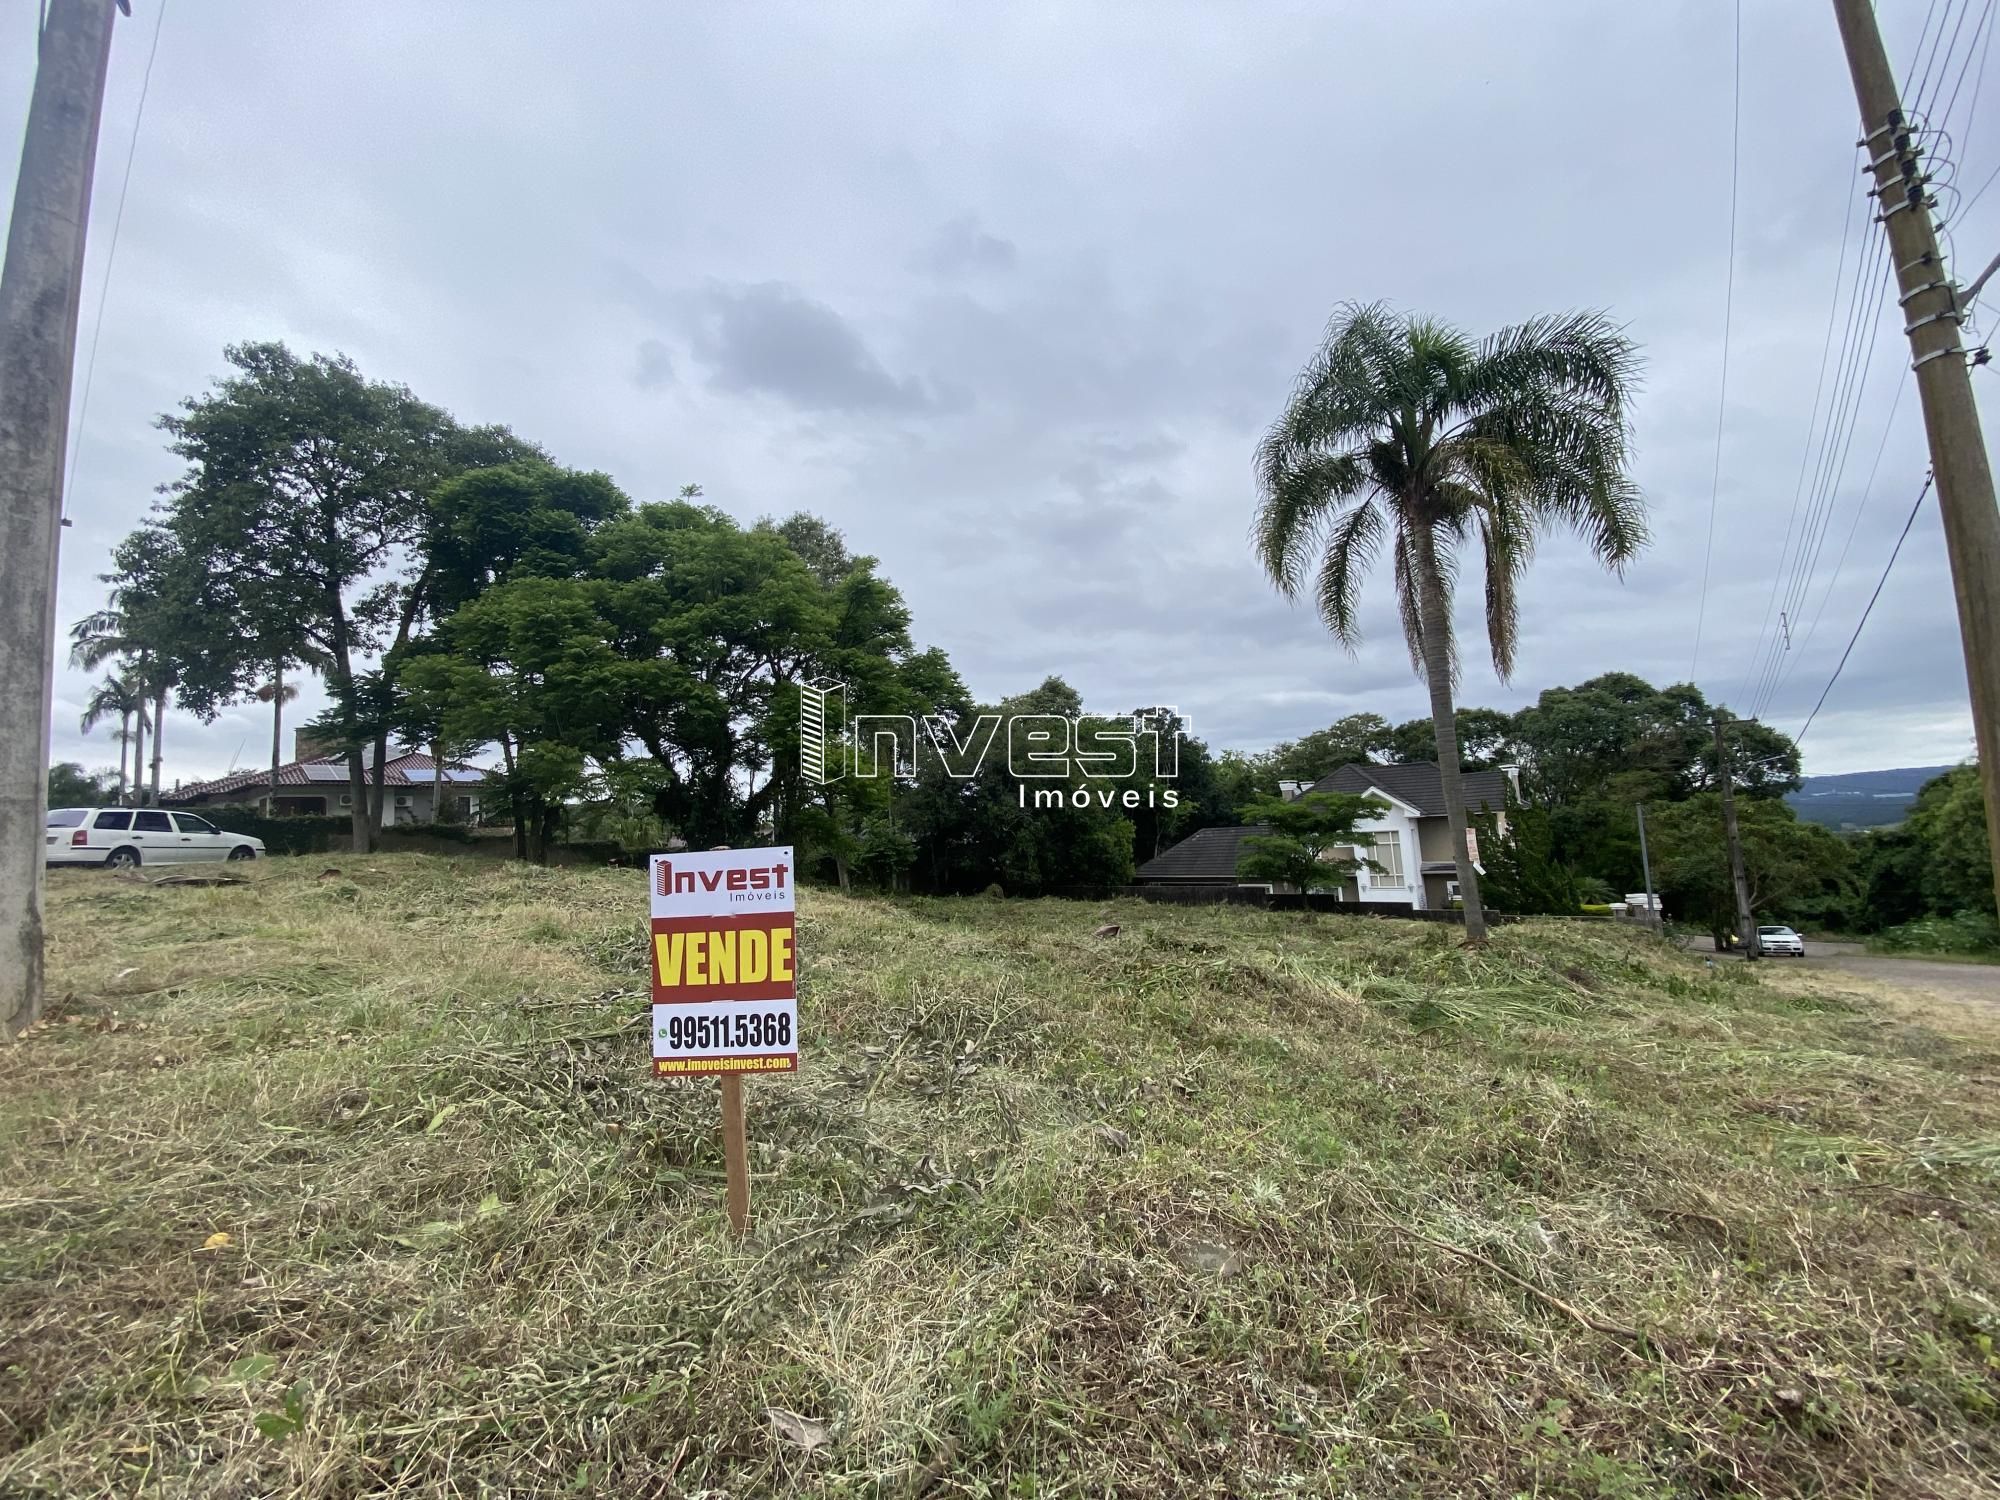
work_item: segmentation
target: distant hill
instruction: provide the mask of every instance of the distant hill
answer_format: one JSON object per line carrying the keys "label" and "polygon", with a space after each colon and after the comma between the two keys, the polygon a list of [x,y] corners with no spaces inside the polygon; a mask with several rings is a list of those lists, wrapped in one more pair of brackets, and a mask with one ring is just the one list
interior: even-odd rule
{"label": "distant hill", "polygon": [[1953,768],[1945,766],[1888,769],[1832,775],[1805,777],[1800,790],[1785,797],[1800,818],[1834,829],[1882,827],[1902,822],[1921,785]]}

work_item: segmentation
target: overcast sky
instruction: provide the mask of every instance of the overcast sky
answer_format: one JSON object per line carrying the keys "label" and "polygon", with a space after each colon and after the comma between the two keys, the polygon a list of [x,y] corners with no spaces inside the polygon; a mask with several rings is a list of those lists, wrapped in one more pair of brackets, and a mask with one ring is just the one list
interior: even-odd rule
{"label": "overcast sky", "polygon": [[[1502,685],[1485,658],[1477,587],[1462,588],[1463,702],[1509,708],[1609,669],[1686,681],[1747,712],[1757,631],[1769,608],[1796,493],[1816,493],[1806,442],[1846,216],[1872,257],[1881,231],[1858,221],[1855,106],[1828,6],[1752,4],[1745,8],[1734,321],[1713,562],[1698,664],[1694,643],[1715,464],[1729,222],[1732,12],[1728,4],[822,4],[268,3],[180,0],[165,16],[108,285],[114,218],[160,0],[137,0],[117,31],[99,161],[79,355],[96,369],[74,446],[59,612],[65,623],[100,605],[107,554],[177,471],[153,418],[221,373],[226,342],[275,338],[352,358],[471,422],[506,422],[569,465],[606,470],[637,500],[668,499],[687,481],[742,521],[806,508],[828,517],[906,593],[918,643],[944,647],[977,695],[993,699],[1061,673],[1100,711],[1172,701],[1213,745],[1255,749],[1367,709],[1400,721],[1428,711],[1397,632],[1387,569],[1371,581],[1367,644],[1354,658],[1263,581],[1248,548],[1251,449],[1341,301],[1383,299],[1483,332],[1548,310],[1608,308],[1645,350],[1636,457],[1656,540],[1620,581],[1565,538],[1543,546],[1526,589],[1517,673]],[[1845,672],[1803,746],[1812,773],[1961,760],[1973,746],[1950,584],[1934,502],[1927,503]],[[1866,324],[1880,339],[1771,722],[1796,734],[1838,658],[1922,481],[1926,452],[1913,388],[1884,428],[1908,356],[1890,305]],[[165,737],[169,782],[268,760],[269,714],[251,705],[205,726],[171,715]],[[2000,164],[2000,96],[1980,103],[1969,21],[1953,58],[1970,62],[1949,126],[1966,196]],[[0,124],[18,140],[32,80],[34,5],[0,15]],[[76,732],[88,678],[65,668],[57,685],[55,758],[113,763],[112,739]],[[2000,247],[2000,191],[1954,226],[1965,281]],[[1899,73],[1916,47],[1924,5],[1881,6]]]}

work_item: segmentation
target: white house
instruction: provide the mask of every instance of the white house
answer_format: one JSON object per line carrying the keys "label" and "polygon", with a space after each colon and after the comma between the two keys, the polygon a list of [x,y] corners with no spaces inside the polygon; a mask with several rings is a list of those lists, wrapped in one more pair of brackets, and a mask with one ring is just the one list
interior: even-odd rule
{"label": "white house", "polygon": [[[1372,795],[1388,805],[1384,811],[1356,826],[1365,841],[1341,851],[1348,857],[1366,857],[1382,868],[1362,868],[1337,889],[1340,900],[1403,904],[1419,909],[1446,909],[1459,893],[1439,770],[1434,763],[1387,765],[1360,763],[1344,766],[1310,786],[1309,791]],[[1139,868],[1135,879],[1148,884],[1194,885],[1243,884],[1235,872],[1245,841],[1262,831],[1259,826],[1202,828]],[[1505,806],[1510,789],[1518,792],[1518,768],[1463,772],[1461,783],[1468,813],[1490,812],[1502,837],[1506,830]],[[1481,872],[1475,834],[1474,863]]]}

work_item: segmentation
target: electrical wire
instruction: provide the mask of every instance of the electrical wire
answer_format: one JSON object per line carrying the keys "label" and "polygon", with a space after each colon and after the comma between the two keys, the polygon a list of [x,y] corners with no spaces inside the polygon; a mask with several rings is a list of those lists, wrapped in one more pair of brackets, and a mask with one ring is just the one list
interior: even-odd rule
{"label": "electrical wire", "polygon": [[1898,539],[1887,560],[1882,574],[1833,673],[1799,732],[1792,737],[1795,745],[1802,741],[1838,679],[1881,592],[1934,480],[1934,474],[1928,474]]}
{"label": "electrical wire", "polygon": [[[1950,23],[1952,0],[1947,0],[1945,13],[1940,22],[1937,34],[1933,41],[1931,54],[1918,81],[1913,100],[1906,94],[1906,114],[1928,114],[1928,107],[1949,68],[1950,53],[1956,48],[1957,38],[1970,3],[1960,9],[1958,24],[1953,27],[1951,43],[1941,47],[1946,25]],[[1932,84],[1932,68],[1942,59],[1944,66],[1937,69],[1936,82]]]}
{"label": "electrical wire", "polygon": [[[1857,258],[1848,300],[1843,340],[1809,488],[1797,549],[1792,553],[1789,571],[1782,567],[1781,622],[1796,618],[1811,572],[1811,563],[1826,527],[1834,495],[1834,484],[1860,408],[1882,304],[1887,297],[1889,251],[1884,243],[1871,252],[1864,249]],[[1769,702],[1790,649],[1788,626],[1772,636],[1751,697],[1751,713],[1762,713]],[[1867,290],[1872,269],[1879,281],[1872,303]]]}
{"label": "electrical wire", "polygon": [[1895,421],[1904,395],[1911,383],[1910,372],[1905,371],[1905,378],[1898,382],[1873,462],[1863,489],[1862,501],[1857,507],[1828,585],[1800,644],[1801,656],[1809,646],[1817,626],[1837,588],[1854,541],[1873,494],[1873,487],[1895,426]]}
{"label": "electrical wire", "polygon": [[1970,40],[1950,97],[1939,117],[1939,129],[1941,133],[1947,126],[1966,77],[1972,66],[1975,52],[1983,52],[1982,39],[1987,37],[1988,25],[1991,20],[1994,8],[1994,0],[1987,0],[1980,14],[1980,19]]}
{"label": "electrical wire", "polygon": [[69,463],[63,489],[65,509],[74,488],[90,401],[98,350],[136,152],[168,0],[160,0],[155,26],[143,75],[112,227],[80,396],[75,431],[69,446]]}
{"label": "electrical wire", "polygon": [[1733,318],[1733,291],[1737,226],[1739,168],[1740,164],[1741,0],[1737,0],[1734,9],[1732,97],[1731,168],[1723,336],[1712,485],[1700,604],[1698,608],[1689,678],[1693,681],[1699,661],[1711,572],[1716,518],[1718,506],[1724,429],[1727,407],[1729,359]]}
{"label": "electrical wire", "polygon": [[1846,267],[1847,248],[1856,216],[1853,205],[1844,205],[1840,247],[1816,382],[1809,414],[1809,424],[1783,543],[1773,575],[1765,614],[1759,628],[1741,687],[1741,698],[1748,699],[1763,656],[1766,637],[1771,628],[1782,577],[1790,554],[1819,417],[1819,408],[1832,349],[1833,333],[1841,303],[1841,293]]}

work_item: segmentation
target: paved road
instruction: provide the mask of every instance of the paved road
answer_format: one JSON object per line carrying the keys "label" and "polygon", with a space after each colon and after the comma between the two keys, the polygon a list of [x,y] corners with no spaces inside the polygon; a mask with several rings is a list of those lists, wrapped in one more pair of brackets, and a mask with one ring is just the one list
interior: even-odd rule
{"label": "paved road", "polygon": [[[1806,959],[1779,958],[1763,960],[1776,965],[1851,974],[1944,1002],[1970,1005],[2000,1014],[2000,965],[1959,963],[1870,954],[1862,944],[1810,940]],[[1700,939],[1698,948],[1711,947],[1707,939]]]}

